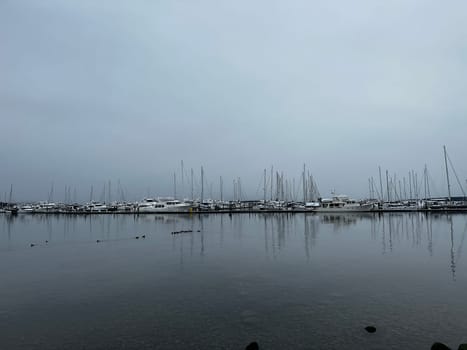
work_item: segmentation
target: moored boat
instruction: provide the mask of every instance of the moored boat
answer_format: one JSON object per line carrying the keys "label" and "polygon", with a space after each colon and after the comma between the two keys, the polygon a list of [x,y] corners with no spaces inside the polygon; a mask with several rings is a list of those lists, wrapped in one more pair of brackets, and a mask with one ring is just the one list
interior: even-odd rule
{"label": "moored boat", "polygon": [[376,207],[375,203],[371,202],[362,202],[356,201],[352,199],[345,195],[337,195],[330,198],[322,198],[318,200],[320,205],[315,207],[313,211],[320,212],[364,212],[375,211]]}
{"label": "moored boat", "polygon": [[193,205],[192,203],[187,203],[174,199],[160,199],[146,198],[142,200],[144,201],[138,203],[136,207],[136,212],[141,213],[152,213],[175,212],[188,212],[192,209]]}
{"label": "moored boat", "polygon": [[19,208],[15,206],[12,206],[4,208],[5,213],[8,214],[14,215],[18,214]]}

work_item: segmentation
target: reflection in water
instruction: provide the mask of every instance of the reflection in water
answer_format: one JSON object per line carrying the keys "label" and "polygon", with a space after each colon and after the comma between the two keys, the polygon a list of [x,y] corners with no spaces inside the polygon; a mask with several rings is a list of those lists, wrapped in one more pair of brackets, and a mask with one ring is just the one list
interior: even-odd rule
{"label": "reflection in water", "polygon": [[[275,261],[282,249],[285,249],[287,238],[293,233],[297,231],[297,218],[292,215],[282,215],[279,213],[274,213],[270,214],[253,214],[252,219],[260,218],[263,223],[264,251],[268,258],[272,252],[272,257]],[[310,242],[309,237],[310,233],[308,216],[304,216],[305,253],[309,256],[309,246]]]}
{"label": "reflection in water", "polygon": [[[0,216],[0,323],[3,347],[7,349],[55,349],[92,347],[99,348],[147,348],[176,349],[243,348],[252,339],[258,340],[262,348],[275,349],[317,348],[388,349],[425,349],[440,338],[453,344],[465,335],[462,321],[466,318],[467,262],[461,259],[467,227],[467,215],[404,213],[362,215],[278,214],[259,213],[231,215],[115,215],[70,216],[36,215]],[[367,324],[376,324],[386,335],[368,338],[360,333]],[[134,239],[144,233],[147,239]],[[170,234],[182,230],[191,232]]]}
{"label": "reflection in water", "polygon": [[323,224],[333,224],[336,230],[345,226],[356,224],[358,220],[361,216],[352,215],[346,214],[341,215],[337,214],[322,214],[324,215],[319,215],[320,221]]}
{"label": "reflection in water", "polygon": [[432,221],[432,216],[430,215],[426,221],[426,228],[427,240],[428,244],[427,246],[430,256],[433,256],[433,240]]}
{"label": "reflection in water", "polygon": [[311,260],[310,259],[310,250],[311,252],[310,245],[310,224],[308,219],[307,221],[307,216],[304,216],[304,230],[305,246],[305,250],[307,261]]}
{"label": "reflection in water", "polygon": [[206,215],[200,215],[199,218],[200,234],[200,238],[201,246],[200,255],[203,257],[205,253],[204,230],[204,220]]}
{"label": "reflection in water", "polygon": [[458,264],[462,254],[462,250],[465,238],[467,231],[467,222],[465,223],[460,240],[458,247],[455,250],[454,227],[453,218],[449,216],[450,226],[451,252],[451,266],[452,276],[453,280],[456,280],[456,265]]}
{"label": "reflection in water", "polygon": [[[453,282],[456,280],[456,265],[460,257],[467,229],[467,216],[455,214],[408,213],[387,213],[383,215],[375,215],[371,225],[371,235],[372,239],[376,239],[378,232],[381,232],[382,242],[382,253],[393,252],[395,240],[399,244],[404,240],[411,243],[412,247],[421,247],[424,236],[426,240],[426,246],[429,256],[433,256],[435,247],[433,240],[433,221],[438,225],[437,232],[443,233],[449,230],[449,241],[450,268]],[[459,247],[455,249],[456,232],[454,219],[463,223],[462,235],[460,240]],[[447,227],[443,230],[441,226]]]}
{"label": "reflection in water", "polygon": [[[185,215],[150,214],[140,215],[93,215],[85,216],[37,214],[37,215],[0,216],[0,252],[27,248],[31,243],[38,244],[46,242],[50,244],[95,243],[96,239],[106,241],[130,239],[137,235],[159,234],[158,239],[171,236],[172,251],[180,255],[180,265],[185,264],[185,255],[203,257],[212,249],[231,249],[232,240],[241,242],[242,250],[259,240],[265,257],[275,260],[293,251],[295,256],[299,250],[306,261],[313,259],[313,248],[328,239],[329,232],[358,240],[367,231],[371,241],[380,242],[383,255],[392,254],[408,246],[415,248],[425,247],[430,257],[449,252],[449,263],[452,280],[456,280],[456,271],[461,255],[467,229],[467,216],[460,214],[426,213],[344,214],[311,214],[258,213],[251,214],[225,215],[221,214]],[[193,232],[169,236],[170,231],[188,230]],[[338,244],[339,240],[334,238],[333,244]],[[449,232],[449,236],[442,235]]]}
{"label": "reflection in water", "polygon": [[450,231],[451,249],[450,253],[451,257],[451,266],[452,278],[455,282],[456,278],[455,272],[456,266],[455,262],[454,245],[454,232],[452,219],[451,217],[449,218],[450,224]]}
{"label": "reflection in water", "polygon": [[319,224],[318,224],[317,220],[313,220],[313,217],[305,215],[304,218],[305,223],[304,227],[305,246],[305,250],[307,261],[311,260],[310,259],[310,255],[311,249],[315,244],[316,239],[318,231]]}
{"label": "reflection in water", "polygon": [[458,263],[460,259],[462,254],[462,250],[465,238],[467,231],[467,222],[466,220],[462,234],[458,248],[457,247],[456,258],[455,263],[457,264]]}

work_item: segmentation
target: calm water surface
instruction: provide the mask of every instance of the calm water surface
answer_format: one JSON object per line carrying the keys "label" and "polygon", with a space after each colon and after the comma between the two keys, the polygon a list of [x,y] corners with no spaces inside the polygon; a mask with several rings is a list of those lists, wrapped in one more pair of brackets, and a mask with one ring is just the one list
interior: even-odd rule
{"label": "calm water surface", "polygon": [[[462,253],[467,227],[467,215],[384,214],[372,215],[254,214],[187,216],[170,215],[125,216],[97,215],[91,217],[20,215],[16,217],[0,214],[0,349],[243,349],[251,341],[257,341],[262,349],[429,349],[432,342],[441,341],[456,349],[459,343],[467,342],[467,262]],[[375,324],[378,332],[369,335],[362,328]],[[179,230],[193,230],[193,233],[170,234]],[[134,238],[145,234],[147,238]]]}

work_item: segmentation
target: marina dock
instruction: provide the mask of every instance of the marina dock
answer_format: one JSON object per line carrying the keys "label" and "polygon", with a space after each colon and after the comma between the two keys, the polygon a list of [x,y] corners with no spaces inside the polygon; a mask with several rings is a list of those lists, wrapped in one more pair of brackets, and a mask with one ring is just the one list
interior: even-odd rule
{"label": "marina dock", "polygon": [[467,201],[462,200],[450,201],[443,199],[430,199],[419,201],[393,202],[379,202],[374,200],[348,201],[335,200],[327,203],[323,201],[313,203],[265,201],[247,201],[221,202],[211,201],[209,205],[195,201],[189,201],[185,202],[172,200],[173,205],[162,205],[160,201],[155,200],[130,203],[113,203],[109,204],[103,203],[82,204],[46,203],[0,203],[0,212],[6,215],[43,214],[86,215],[134,215],[157,214],[184,214],[188,215],[199,214],[228,214],[263,213],[284,213],[288,214],[299,213],[375,213],[398,212],[421,212],[426,213],[437,212],[467,212]]}

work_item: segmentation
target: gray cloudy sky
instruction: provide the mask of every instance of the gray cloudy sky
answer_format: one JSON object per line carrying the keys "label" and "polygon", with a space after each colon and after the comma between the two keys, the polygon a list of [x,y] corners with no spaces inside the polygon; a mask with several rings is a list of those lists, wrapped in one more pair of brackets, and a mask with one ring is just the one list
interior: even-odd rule
{"label": "gray cloudy sky", "polygon": [[88,198],[91,184],[99,194],[105,182],[121,183],[135,199],[148,194],[172,194],[172,172],[179,171],[182,159],[187,169],[194,168],[198,178],[201,164],[205,169],[207,182],[218,188],[218,176],[223,175],[226,193],[231,191],[233,178],[242,177],[244,192],[256,198],[264,169],[271,166],[298,180],[304,161],[313,174],[323,195],[328,195],[331,189],[358,197],[367,196],[368,176],[378,176],[378,164],[403,178],[411,168],[421,173],[426,162],[433,179],[432,187],[442,194],[445,187],[442,146],[446,144],[457,172],[464,183],[467,176],[465,153],[467,117],[467,2],[429,0],[245,1],[227,1],[1,0],[0,7],[0,114],[1,121],[0,188],[3,197],[13,183],[15,199],[46,199],[53,182],[56,201],[63,198],[64,185],[76,188],[83,200]]}

